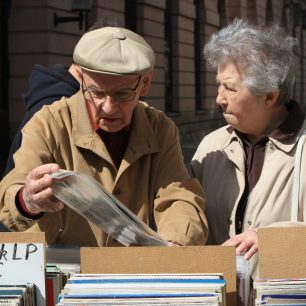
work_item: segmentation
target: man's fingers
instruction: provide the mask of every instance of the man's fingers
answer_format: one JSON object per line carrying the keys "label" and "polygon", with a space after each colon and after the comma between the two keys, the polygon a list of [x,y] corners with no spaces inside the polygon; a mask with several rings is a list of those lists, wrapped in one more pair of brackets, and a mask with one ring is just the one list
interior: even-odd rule
{"label": "man's fingers", "polygon": [[51,178],[47,175],[44,176],[39,179],[33,180],[28,180],[26,186],[27,194],[32,195],[36,194],[46,189],[52,185],[52,178]]}
{"label": "man's fingers", "polygon": [[47,199],[51,196],[53,191],[51,187],[46,187],[48,188],[43,189],[38,192],[34,193],[31,194],[30,199],[32,201],[36,203],[37,204],[39,204],[47,201]]}
{"label": "man's fingers", "polygon": [[49,164],[42,165],[32,170],[28,175],[26,179],[26,185],[22,192],[23,199],[26,205],[29,212],[33,213],[46,212],[51,211],[49,212],[57,211],[63,208],[64,204],[58,201],[59,200],[52,201],[52,197],[53,191],[52,187],[53,179],[48,174],[53,173],[60,170],[59,164],[51,163]]}
{"label": "man's fingers", "polygon": [[64,203],[63,203],[59,201],[55,202],[50,200],[45,200],[43,203],[39,204],[32,204],[31,206],[34,213],[36,209],[37,211],[38,212],[56,212],[64,208]]}
{"label": "man's fingers", "polygon": [[52,163],[48,163],[50,164],[47,164],[39,166],[31,171],[28,176],[30,180],[31,179],[36,179],[41,177],[47,174],[53,173],[59,171],[60,168],[58,164]]}
{"label": "man's fingers", "polygon": [[59,202],[54,202],[50,200],[48,204],[45,206],[47,206],[46,208],[46,212],[56,212],[64,208],[64,204],[62,202],[58,201]]}

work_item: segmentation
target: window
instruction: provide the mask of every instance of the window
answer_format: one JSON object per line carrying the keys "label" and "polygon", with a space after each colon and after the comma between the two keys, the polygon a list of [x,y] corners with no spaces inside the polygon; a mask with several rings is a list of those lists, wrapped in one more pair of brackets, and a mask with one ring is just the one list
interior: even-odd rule
{"label": "window", "polygon": [[220,28],[221,28],[227,25],[226,7],[226,5],[225,0],[218,0],[217,7],[220,18]]}
{"label": "window", "polygon": [[137,27],[137,3],[136,5],[137,0],[125,0],[125,27],[135,32],[138,32],[136,31]]}
{"label": "window", "polygon": [[2,0],[0,3],[0,96],[0,144],[0,180],[4,169],[9,147],[9,138],[8,105],[8,91],[9,69],[8,46],[8,19],[10,7],[11,4],[9,0]]}
{"label": "window", "polygon": [[204,24],[203,19],[204,5],[202,0],[194,0],[195,9],[196,13],[196,17],[194,21],[194,50],[195,54],[194,58],[195,58],[194,62],[195,66],[195,104],[196,102],[195,109],[198,110],[202,110],[204,107],[202,101],[204,101],[204,87],[203,74],[205,67],[203,56],[204,39],[204,35],[203,30]]}
{"label": "window", "polygon": [[173,6],[172,0],[167,0],[166,3],[164,29],[164,35],[165,39],[164,44],[165,68],[165,108],[166,112],[173,112],[173,71],[172,54],[173,56],[172,47],[172,4]]}

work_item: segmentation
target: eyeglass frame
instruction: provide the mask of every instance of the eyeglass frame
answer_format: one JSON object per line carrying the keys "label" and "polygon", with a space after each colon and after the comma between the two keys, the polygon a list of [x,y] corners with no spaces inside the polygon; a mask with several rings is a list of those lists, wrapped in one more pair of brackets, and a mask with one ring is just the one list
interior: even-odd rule
{"label": "eyeglass frame", "polygon": [[[129,89],[121,90],[122,91],[129,91],[134,93],[132,94],[134,94],[132,98],[128,100],[124,100],[120,101],[116,100],[113,93],[117,91],[115,90],[104,90],[96,91],[97,92],[103,92],[106,94],[105,95],[102,99],[94,100],[91,93],[94,92],[93,90],[88,90],[88,88],[83,76],[82,77],[81,87],[83,96],[85,99],[94,104],[99,103],[104,103],[107,97],[108,96],[112,98],[116,103],[121,104],[127,103],[133,101],[135,98],[137,94],[137,92],[141,83],[142,77],[142,75],[139,75],[139,78],[135,88],[133,89]],[[90,99],[86,98],[85,93],[86,92],[88,92]],[[84,86],[85,84],[85,90],[84,88],[83,84]],[[118,93],[120,90],[117,90]]]}

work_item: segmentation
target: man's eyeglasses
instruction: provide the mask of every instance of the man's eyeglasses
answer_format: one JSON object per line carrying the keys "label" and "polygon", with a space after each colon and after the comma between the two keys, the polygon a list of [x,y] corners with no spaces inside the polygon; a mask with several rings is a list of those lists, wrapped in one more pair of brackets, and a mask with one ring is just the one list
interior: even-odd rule
{"label": "man's eyeglasses", "polygon": [[140,82],[142,78],[141,76],[140,76],[137,84],[135,89],[130,89],[112,90],[108,91],[100,89],[98,90],[88,90],[87,86],[84,80],[84,78],[82,78],[82,92],[86,100],[96,103],[103,103],[108,95],[109,96],[116,102],[121,103],[122,103],[131,101],[135,99]]}

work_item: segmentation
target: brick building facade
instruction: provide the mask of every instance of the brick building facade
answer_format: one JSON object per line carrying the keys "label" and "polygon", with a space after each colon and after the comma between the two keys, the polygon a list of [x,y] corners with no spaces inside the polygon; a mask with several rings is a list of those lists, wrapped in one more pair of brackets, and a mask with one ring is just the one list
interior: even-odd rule
{"label": "brick building facade", "polygon": [[[205,67],[202,54],[203,47],[208,37],[213,33],[236,17],[242,17],[256,24],[279,23],[301,41],[297,51],[299,63],[295,94],[297,100],[304,104],[305,86],[305,37],[304,6],[305,0],[111,0],[93,0],[91,9],[88,14],[88,26],[100,18],[116,19],[119,25],[127,27],[144,36],[154,49],[157,59],[152,86],[149,95],[144,99],[151,105],[164,111],[175,121],[180,131],[182,145],[187,162],[203,136],[208,132],[224,124],[222,117],[218,114],[215,102],[216,93],[215,74],[208,71]],[[34,63],[48,66],[58,62],[70,66],[74,46],[85,30],[85,25],[80,29],[78,22],[56,23],[56,18],[60,16],[77,16],[78,12],[71,12],[71,0],[1,0],[0,9],[0,50],[1,54],[0,73],[0,173],[4,165],[9,144],[24,114],[24,106],[20,97],[27,88],[27,80]]]}

